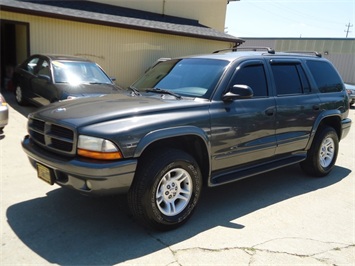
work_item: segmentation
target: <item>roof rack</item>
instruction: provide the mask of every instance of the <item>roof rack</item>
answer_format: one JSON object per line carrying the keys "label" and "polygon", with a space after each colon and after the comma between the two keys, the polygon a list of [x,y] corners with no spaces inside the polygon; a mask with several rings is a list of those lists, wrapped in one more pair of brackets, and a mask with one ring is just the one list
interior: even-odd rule
{"label": "roof rack", "polygon": [[284,53],[293,53],[304,54],[315,55],[317,57],[322,57],[321,53],[320,53],[316,51],[287,51]]}
{"label": "roof rack", "polygon": [[237,51],[237,48],[235,47],[233,48],[229,48],[217,50],[212,52],[213,54],[226,51],[233,51],[233,52]]}
{"label": "roof rack", "polygon": [[214,51],[213,53],[217,53],[227,51],[232,51],[234,52],[240,50],[250,50],[254,51],[261,50],[265,50],[269,53],[271,54],[275,54],[275,50],[269,47],[253,46],[247,46],[243,47],[236,47],[224,49]]}

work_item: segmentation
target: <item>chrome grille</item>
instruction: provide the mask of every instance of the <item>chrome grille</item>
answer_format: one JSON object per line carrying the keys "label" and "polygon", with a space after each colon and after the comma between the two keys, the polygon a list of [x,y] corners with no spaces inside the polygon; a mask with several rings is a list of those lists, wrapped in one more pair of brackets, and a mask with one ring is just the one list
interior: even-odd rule
{"label": "chrome grille", "polygon": [[34,142],[47,149],[57,153],[71,155],[75,154],[76,150],[75,149],[75,133],[72,129],[48,122],[32,118],[30,118],[28,122],[28,128],[29,134]]}

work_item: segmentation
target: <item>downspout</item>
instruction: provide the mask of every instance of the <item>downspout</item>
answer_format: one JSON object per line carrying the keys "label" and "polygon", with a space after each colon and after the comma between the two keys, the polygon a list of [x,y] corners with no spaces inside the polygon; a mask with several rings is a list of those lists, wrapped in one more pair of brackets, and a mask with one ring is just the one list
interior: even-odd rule
{"label": "downspout", "polygon": [[163,0],[162,11],[162,16],[165,16],[165,8],[166,0]]}

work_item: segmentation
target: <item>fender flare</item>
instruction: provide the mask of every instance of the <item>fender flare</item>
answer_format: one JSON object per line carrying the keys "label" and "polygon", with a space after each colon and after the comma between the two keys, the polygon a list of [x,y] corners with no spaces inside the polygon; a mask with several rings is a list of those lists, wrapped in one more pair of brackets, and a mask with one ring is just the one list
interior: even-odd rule
{"label": "fender flare", "polygon": [[[339,123],[341,123],[341,114],[340,110],[325,110],[319,115],[318,116],[313,125],[313,127],[311,131],[310,136],[308,143],[306,147],[306,150],[309,150],[312,144],[317,131],[324,120],[330,117],[335,117],[339,119]],[[341,125],[339,125],[340,131],[341,129]],[[340,133],[341,136],[341,132],[337,132],[338,135]]]}
{"label": "fender flare", "polygon": [[192,126],[183,126],[179,127],[174,127],[155,130],[148,133],[140,140],[136,148],[134,153],[134,157],[137,158],[141,156],[141,155],[148,146],[157,141],[169,138],[189,135],[193,135],[198,137],[204,142],[210,160],[211,145],[208,136],[205,131],[198,127]]}

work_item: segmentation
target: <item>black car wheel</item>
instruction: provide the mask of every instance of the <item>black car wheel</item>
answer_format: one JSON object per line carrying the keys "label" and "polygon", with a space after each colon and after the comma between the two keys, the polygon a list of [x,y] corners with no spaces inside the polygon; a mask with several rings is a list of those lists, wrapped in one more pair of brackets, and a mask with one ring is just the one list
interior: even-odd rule
{"label": "black car wheel", "polygon": [[315,136],[311,147],[307,155],[307,159],[301,163],[301,167],[306,173],[314,176],[321,177],[326,176],[333,168],[335,164],[337,157],[339,145],[338,137],[335,131],[332,127],[327,126],[319,130]]}
{"label": "black car wheel", "polygon": [[24,105],[28,102],[24,99],[23,90],[20,85],[17,85],[15,89],[15,94],[16,102],[20,105]]}
{"label": "black car wheel", "polygon": [[143,160],[143,162],[139,163],[138,170],[128,195],[128,201],[130,209],[134,217],[145,225],[158,230],[171,230],[185,223],[191,217],[199,198],[202,185],[202,179],[200,170],[198,165],[192,156],[180,150],[166,150],[152,153]]}

